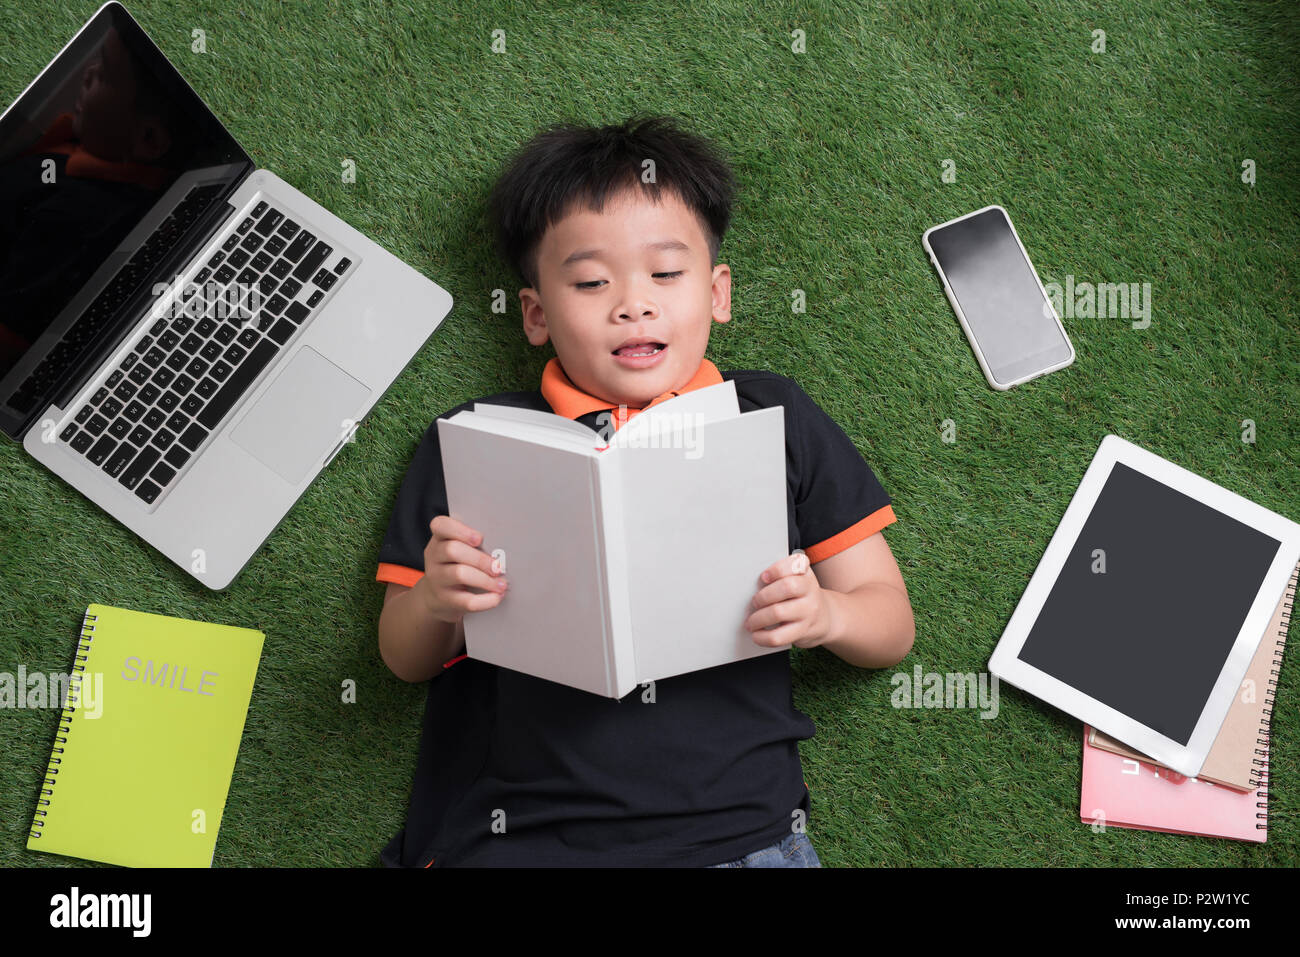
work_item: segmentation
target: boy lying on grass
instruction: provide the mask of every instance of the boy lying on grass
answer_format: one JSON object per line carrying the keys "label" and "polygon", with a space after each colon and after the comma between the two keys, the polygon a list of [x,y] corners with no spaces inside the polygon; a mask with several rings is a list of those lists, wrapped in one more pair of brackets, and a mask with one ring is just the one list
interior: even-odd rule
{"label": "boy lying on grass", "polygon": [[[895,519],[888,496],[850,439],[791,378],[765,371],[719,371],[705,356],[712,323],[731,319],[730,269],[717,261],[734,191],[731,170],[714,146],[663,118],[600,128],[565,125],[541,132],[516,157],[493,188],[491,205],[503,254],[519,273],[524,334],[533,346],[555,346],[537,390],[501,393],[461,403],[439,419],[484,402],[554,412],[598,430],[612,415],[615,428],[647,408],[686,391],[733,380],[741,412],[784,406],[790,550],[761,573],[746,623],[756,643],[788,650],[658,681],[653,692],[614,700],[485,663],[461,662],[488,674],[471,700],[481,717],[424,732],[454,738],[469,772],[438,820],[420,822],[428,843],[411,854],[419,865],[821,866],[806,833],[810,802],[796,745],[816,731],[811,720],[793,706],[788,647],[823,647],[858,668],[883,668],[901,661],[912,645],[915,627],[906,589],[882,530]],[[465,650],[463,618],[510,599],[507,578],[495,568],[478,531],[448,516],[436,422],[426,430],[395,503],[376,578],[389,584],[378,628],[381,655],[396,677],[426,682]],[[643,182],[644,161],[653,160],[654,182]]]}

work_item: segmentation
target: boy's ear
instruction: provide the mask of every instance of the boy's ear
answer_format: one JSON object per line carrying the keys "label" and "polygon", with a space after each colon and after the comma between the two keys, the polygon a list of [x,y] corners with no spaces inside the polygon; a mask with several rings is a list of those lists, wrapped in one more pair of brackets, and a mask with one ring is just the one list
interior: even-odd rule
{"label": "boy's ear", "polygon": [[731,274],[728,264],[720,263],[713,268],[712,277],[712,316],[715,321],[724,323],[729,321],[731,317]]}
{"label": "boy's ear", "polygon": [[519,291],[524,331],[527,339],[534,347],[543,345],[548,341],[549,335],[543,308],[537,291],[529,286]]}

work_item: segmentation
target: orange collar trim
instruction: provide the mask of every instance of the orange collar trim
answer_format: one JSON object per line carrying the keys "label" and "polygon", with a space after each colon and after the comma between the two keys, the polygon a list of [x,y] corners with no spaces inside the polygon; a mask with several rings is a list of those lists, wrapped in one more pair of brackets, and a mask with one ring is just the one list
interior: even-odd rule
{"label": "orange collar trim", "polygon": [[[549,360],[543,372],[540,391],[555,413],[570,419],[575,419],[590,412],[618,408],[616,404],[591,395],[575,386],[564,372],[557,357]],[[625,416],[615,413],[614,422],[616,430],[641,411],[680,394],[713,385],[721,384],[724,380],[716,366],[706,357],[692,378],[682,388],[662,393],[642,408],[628,408]]]}

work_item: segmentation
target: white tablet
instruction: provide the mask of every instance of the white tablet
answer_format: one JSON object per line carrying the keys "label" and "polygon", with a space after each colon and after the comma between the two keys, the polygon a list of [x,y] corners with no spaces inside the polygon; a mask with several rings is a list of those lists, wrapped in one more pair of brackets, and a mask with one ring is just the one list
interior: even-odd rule
{"label": "white tablet", "polygon": [[1113,435],[1105,436],[988,664],[992,673],[1187,776],[1198,775],[1292,572],[1300,558],[1300,525]]}

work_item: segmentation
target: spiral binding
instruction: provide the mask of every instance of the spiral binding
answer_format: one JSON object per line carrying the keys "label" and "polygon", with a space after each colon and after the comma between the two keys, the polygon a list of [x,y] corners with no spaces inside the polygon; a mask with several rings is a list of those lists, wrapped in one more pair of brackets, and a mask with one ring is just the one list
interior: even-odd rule
{"label": "spiral binding", "polygon": [[[1275,640],[1275,652],[1267,683],[1259,737],[1255,741],[1258,746],[1254,752],[1258,757],[1252,758],[1256,777],[1249,785],[1259,791],[1264,800],[1257,802],[1255,807],[1264,813],[1256,812],[1256,818],[1267,822],[1268,751],[1270,737],[1271,721],[1282,661],[1283,651],[1293,612],[1297,588],[1300,583],[1300,570],[1289,580],[1282,605],[1281,628]],[[1256,829],[1267,829],[1267,823],[1256,823]]]}
{"label": "spiral binding", "polygon": [[98,615],[91,615],[89,605],[83,620],[77,654],[74,656],[73,673],[69,678],[69,685],[65,703],[61,710],[57,734],[41,792],[30,835],[32,839],[39,839],[52,799],[59,769],[55,766],[63,762],[57,755],[63,754],[72,728],[72,717],[76,712],[74,705],[78,702],[83,675],[88,657],[84,652],[89,652],[96,626],[88,623],[98,620]]}

